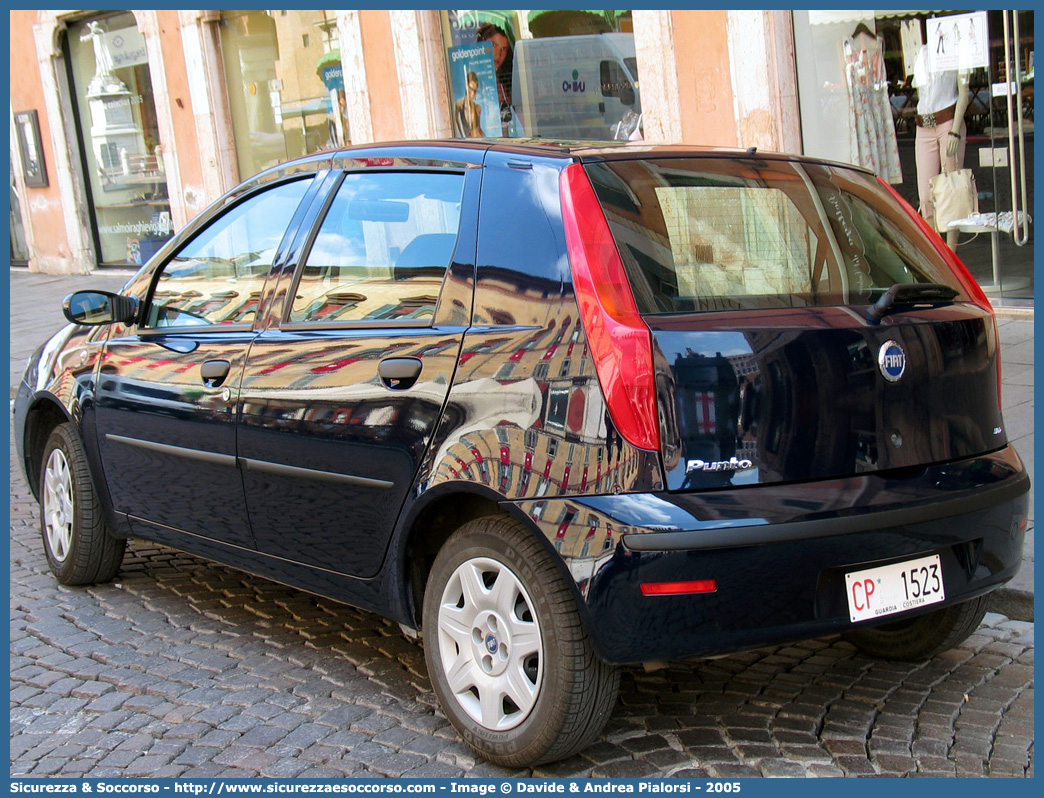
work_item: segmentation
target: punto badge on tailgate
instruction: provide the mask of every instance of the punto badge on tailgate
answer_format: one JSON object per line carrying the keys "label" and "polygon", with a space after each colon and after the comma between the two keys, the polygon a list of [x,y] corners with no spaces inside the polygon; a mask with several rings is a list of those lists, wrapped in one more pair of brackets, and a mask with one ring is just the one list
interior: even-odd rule
{"label": "punto badge on tailgate", "polygon": [[738,459],[734,456],[727,461],[704,461],[700,459],[688,460],[686,464],[686,474],[698,471],[709,471],[713,472],[722,471],[739,471],[753,468],[753,462],[748,459]]}
{"label": "punto badge on tailgate", "polygon": [[889,340],[882,345],[879,351],[878,361],[880,370],[885,379],[891,382],[896,382],[902,377],[905,371],[907,360],[905,352],[897,342]]}

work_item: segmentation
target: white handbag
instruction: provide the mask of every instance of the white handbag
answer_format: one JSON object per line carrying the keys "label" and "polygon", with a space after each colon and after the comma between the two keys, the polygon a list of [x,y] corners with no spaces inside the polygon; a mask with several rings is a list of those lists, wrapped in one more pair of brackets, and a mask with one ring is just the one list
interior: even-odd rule
{"label": "white handbag", "polygon": [[978,194],[974,175],[971,169],[966,168],[942,173],[930,179],[930,190],[931,200],[934,207],[934,222],[936,230],[943,233],[947,232],[949,223],[955,220],[964,219],[978,212]]}

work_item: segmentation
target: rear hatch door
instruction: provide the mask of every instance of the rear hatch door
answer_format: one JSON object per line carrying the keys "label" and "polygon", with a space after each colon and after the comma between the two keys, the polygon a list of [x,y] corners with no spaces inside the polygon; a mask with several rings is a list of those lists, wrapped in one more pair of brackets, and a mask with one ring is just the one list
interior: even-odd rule
{"label": "rear hatch door", "polygon": [[917,468],[995,450],[1006,442],[999,405],[996,331],[989,303],[971,296],[967,284],[922,231],[908,209],[871,175],[861,170],[816,162],[757,156],[701,157],[611,161],[585,164],[621,254],[639,310],[652,331],[661,429],[661,451],[671,491],[835,478],[869,472]]}

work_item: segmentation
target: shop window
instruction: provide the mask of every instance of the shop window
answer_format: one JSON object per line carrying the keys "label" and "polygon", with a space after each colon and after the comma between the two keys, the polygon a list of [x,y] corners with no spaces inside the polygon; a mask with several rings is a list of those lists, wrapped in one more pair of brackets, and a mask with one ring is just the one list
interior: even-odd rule
{"label": "shop window", "polygon": [[[1032,209],[1034,11],[979,10],[975,11],[885,10],[810,10],[793,12],[796,62],[803,152],[814,157],[859,164],[885,180],[932,224],[936,222],[930,190],[931,179],[942,170],[969,169],[974,173],[979,203],[978,214],[941,232],[995,304],[1031,305],[1035,273],[1032,237],[1014,234],[1015,212]],[[1008,97],[1013,101],[1010,122],[1007,111]],[[1026,158],[1027,172],[1022,171],[1022,154]]]}
{"label": "shop window", "polygon": [[458,137],[544,137],[604,140],[641,138],[641,102],[630,11],[587,11],[579,10],[523,11],[460,10],[441,12],[451,95],[454,135]]}
{"label": "shop window", "polygon": [[132,14],[126,13],[69,26],[67,39],[72,91],[89,189],[91,212],[102,263],[138,265],[146,261],[173,233],[164,162],[144,38],[138,30]]}
{"label": "shop window", "polygon": [[345,106],[345,97],[335,11],[295,11],[230,10],[221,12],[221,40],[232,125],[240,177],[244,179],[269,167],[303,155],[346,145],[350,141]]}
{"label": "shop window", "polygon": [[20,198],[16,183],[13,163],[9,162],[10,166],[10,258],[13,265],[26,265],[29,259],[29,253],[22,219]]}

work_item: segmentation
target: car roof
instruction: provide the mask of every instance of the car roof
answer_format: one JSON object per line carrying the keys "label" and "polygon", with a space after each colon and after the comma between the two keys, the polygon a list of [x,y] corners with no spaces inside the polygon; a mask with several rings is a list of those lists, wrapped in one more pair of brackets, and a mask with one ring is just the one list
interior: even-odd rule
{"label": "car roof", "polygon": [[643,142],[580,140],[548,138],[470,138],[453,139],[405,140],[362,144],[308,155],[270,168],[249,179],[246,183],[255,185],[277,175],[283,177],[298,172],[331,168],[337,165],[385,165],[379,159],[392,158],[418,161],[429,159],[469,162],[476,165],[481,164],[489,151],[586,163],[610,161],[672,158],[701,158],[711,157],[733,159],[792,161],[830,165],[870,172],[860,166],[801,155],[764,150],[752,147],[746,149],[684,144],[654,144]]}
{"label": "car roof", "polygon": [[386,142],[362,145],[337,151],[338,156],[352,157],[359,150],[378,150],[395,148],[412,149],[423,147],[444,147],[475,151],[500,151],[544,157],[559,157],[583,162],[599,160],[630,160],[646,158],[717,157],[744,159],[769,159],[831,164],[862,169],[860,166],[799,154],[759,149],[755,147],[744,148],[686,144],[656,144],[643,142],[546,138],[473,138],[469,139],[441,139]]}
{"label": "car roof", "polygon": [[414,149],[430,147],[482,151],[496,151],[531,154],[535,156],[568,158],[574,160],[615,158],[630,159],[645,157],[672,157],[702,155],[712,155],[728,157],[742,157],[755,154],[759,157],[774,156],[790,159],[804,159],[803,156],[760,150],[699,145],[669,144],[653,144],[642,142],[548,138],[499,138],[440,139],[384,142],[349,147],[337,151],[337,156],[353,157],[360,150]]}

